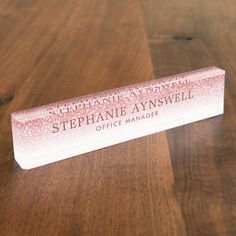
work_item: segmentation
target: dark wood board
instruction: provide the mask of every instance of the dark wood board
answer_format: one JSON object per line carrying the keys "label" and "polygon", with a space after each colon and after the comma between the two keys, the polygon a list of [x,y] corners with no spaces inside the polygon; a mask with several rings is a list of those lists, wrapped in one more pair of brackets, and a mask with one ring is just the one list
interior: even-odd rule
{"label": "dark wood board", "polygon": [[[233,0],[219,1],[192,0],[188,1],[160,0],[43,0],[6,0],[0,2],[0,175],[0,235],[125,235],[220,235],[236,235],[236,77],[236,5]],[[11,131],[10,116],[11,112],[83,95],[204,67],[214,65],[226,69],[225,112],[223,116],[216,117],[109,147],[28,171],[22,170],[14,160]]]}

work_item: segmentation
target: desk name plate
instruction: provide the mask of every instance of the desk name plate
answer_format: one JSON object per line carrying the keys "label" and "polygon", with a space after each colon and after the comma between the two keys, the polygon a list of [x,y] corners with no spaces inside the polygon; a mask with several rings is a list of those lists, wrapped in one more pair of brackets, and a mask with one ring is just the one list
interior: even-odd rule
{"label": "desk name plate", "polygon": [[224,89],[225,71],[216,67],[209,67],[203,69],[140,83],[106,91],[79,97],[50,104],[26,110],[15,112],[11,114],[12,131],[13,138],[14,154],[16,160],[23,169],[29,169],[33,168],[109,146],[168,129],[218,115],[223,114],[224,108]]}

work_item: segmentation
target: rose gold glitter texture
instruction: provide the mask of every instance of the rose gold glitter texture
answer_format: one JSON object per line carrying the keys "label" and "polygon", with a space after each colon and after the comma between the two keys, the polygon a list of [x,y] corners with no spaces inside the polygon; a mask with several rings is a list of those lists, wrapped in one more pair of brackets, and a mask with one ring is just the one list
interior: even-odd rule
{"label": "rose gold glitter texture", "polygon": [[22,111],[19,111],[11,114],[14,154],[16,160],[22,168],[29,169],[98,149],[153,133],[196,121],[222,114],[224,105],[224,87],[225,71],[215,67],[209,67],[203,69],[172,76],[115,89],[62,101]]}

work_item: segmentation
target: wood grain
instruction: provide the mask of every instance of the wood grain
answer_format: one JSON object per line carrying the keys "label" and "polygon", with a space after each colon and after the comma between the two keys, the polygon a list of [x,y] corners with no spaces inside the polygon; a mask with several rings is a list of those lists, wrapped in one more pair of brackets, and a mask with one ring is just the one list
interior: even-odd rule
{"label": "wood grain", "polygon": [[65,1],[9,1],[1,4],[1,11],[7,19],[3,23],[5,30],[2,35],[1,58],[2,63],[0,69],[2,77],[1,90],[1,125],[5,129],[1,135],[1,174],[0,231],[5,235],[155,235],[185,235],[185,229],[182,214],[173,191],[174,181],[167,141],[165,132],[135,140],[87,154],[30,171],[24,171],[14,162],[12,148],[9,116],[10,112],[47,103],[150,79],[154,76],[139,3],[138,1]]}
{"label": "wood grain", "polygon": [[[236,54],[236,6],[233,0],[219,1],[192,0],[188,1],[160,0],[69,0],[65,1],[55,0],[6,0],[0,2],[0,127],[0,235],[128,235],[179,235],[236,235],[236,120],[236,82],[234,78]],[[214,65],[224,68],[227,72],[224,116],[217,117],[116,145],[63,161],[28,171],[21,170],[14,160],[13,156],[10,117],[11,112],[69,98],[139,82],[172,74],[209,66]]]}
{"label": "wood grain", "polygon": [[218,66],[226,70],[225,109],[224,115],[174,129],[167,132],[170,151],[175,180],[175,192],[182,211],[187,235],[236,235],[236,134],[236,84],[235,75],[236,47],[234,43],[236,39],[236,6],[233,0],[221,1],[178,1],[178,5],[175,0],[160,1],[148,0],[150,1],[140,0],[155,74],[156,78],[168,75],[212,65]]}

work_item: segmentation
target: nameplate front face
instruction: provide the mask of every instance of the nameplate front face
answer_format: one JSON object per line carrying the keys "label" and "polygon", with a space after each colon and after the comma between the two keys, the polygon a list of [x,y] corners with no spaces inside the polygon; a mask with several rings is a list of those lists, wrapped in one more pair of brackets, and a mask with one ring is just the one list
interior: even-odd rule
{"label": "nameplate front face", "polygon": [[85,96],[58,102],[22,111],[15,112],[11,114],[14,154],[16,160],[22,168],[29,169],[105,147],[150,134],[193,122],[218,115],[223,114],[224,102],[224,85],[225,71],[215,67],[207,68],[154,80]]}

